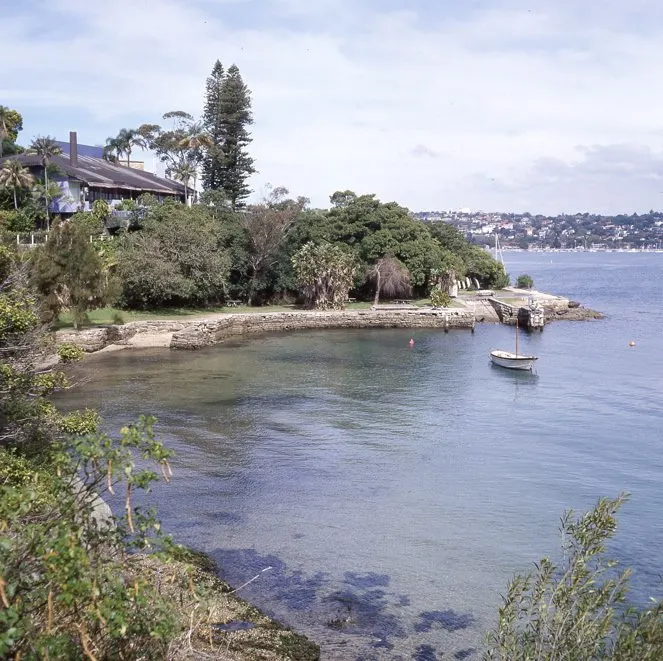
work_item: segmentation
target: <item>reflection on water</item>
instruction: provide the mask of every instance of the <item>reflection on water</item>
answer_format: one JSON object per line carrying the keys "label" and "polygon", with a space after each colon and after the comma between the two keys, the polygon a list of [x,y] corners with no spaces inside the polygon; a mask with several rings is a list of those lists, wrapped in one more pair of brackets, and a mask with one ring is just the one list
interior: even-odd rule
{"label": "reflection on water", "polygon": [[[565,507],[587,508],[600,496],[632,491],[613,552],[635,567],[635,597],[656,594],[663,542],[660,438],[663,350],[656,337],[662,311],[641,305],[661,292],[639,290],[630,303],[650,316],[646,321],[613,304],[610,292],[626,277],[624,270],[576,267],[576,275],[524,255],[522,268],[538,281],[560,277],[560,291],[572,291],[573,277],[580,291],[574,296],[611,314],[606,322],[549,325],[544,332],[520,336],[521,347],[540,356],[534,375],[496,368],[488,360],[489,349],[513,341],[513,329],[481,324],[475,333],[391,330],[303,332],[271,336],[192,352],[135,352],[98,357],[77,368],[90,380],[61,398],[66,405],[99,407],[109,427],[117,427],[143,412],[158,416],[160,436],[177,450],[174,482],[153,492],[165,525],[180,541],[208,551],[221,565],[223,577],[238,586],[268,567],[241,595],[322,643],[325,659],[396,659],[479,658],[485,631],[494,623],[499,596],[511,575],[558,548],[557,521]],[[662,280],[660,263],[640,267],[652,289]],[[627,346],[633,336],[637,349]]]}

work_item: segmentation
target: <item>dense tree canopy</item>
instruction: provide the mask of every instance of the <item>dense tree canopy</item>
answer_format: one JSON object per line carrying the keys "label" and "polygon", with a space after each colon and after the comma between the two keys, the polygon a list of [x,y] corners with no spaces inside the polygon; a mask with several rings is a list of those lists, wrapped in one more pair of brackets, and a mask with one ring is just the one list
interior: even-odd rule
{"label": "dense tree canopy", "polygon": [[217,303],[225,299],[231,261],[224,245],[224,230],[203,206],[188,208],[178,203],[166,203],[151,207],[140,231],[129,233],[121,241],[118,251],[118,272],[123,285],[123,301],[126,306],[141,309],[146,309],[164,306],[198,306]]}
{"label": "dense tree canopy", "polygon": [[[460,275],[465,273],[466,266],[462,256],[458,254],[458,246],[462,247],[468,256],[472,254],[472,248],[463,237],[454,237],[458,245],[454,245],[455,251],[448,248],[449,242],[442,242],[432,233],[429,226],[411,217],[407,209],[393,202],[383,204],[373,195],[357,195],[351,191],[338,191],[331,196],[332,209],[316,218],[312,215],[302,219],[299,233],[301,241],[317,241],[324,240],[349,246],[364,267],[363,274],[368,267],[387,255],[391,255],[404,265],[409,273],[412,285],[418,295],[425,295],[438,274],[451,270]],[[362,282],[357,282],[357,287],[362,287]]]}
{"label": "dense tree canopy", "polygon": [[3,105],[0,105],[0,158],[17,153],[22,150],[16,144],[18,134],[23,128],[23,119],[20,113]]}
{"label": "dense tree canopy", "polygon": [[335,204],[329,211],[306,209],[306,198],[292,199],[285,188],[276,187],[260,202],[237,212],[229,208],[221,191],[205,191],[199,204],[189,209],[175,203],[159,204],[151,208],[141,228],[121,239],[117,255],[123,287],[123,303],[128,307],[196,306],[220,302],[228,298],[239,298],[252,305],[301,297],[301,282],[292,259],[306,244],[338,246],[352,256],[357,266],[350,287],[353,296],[367,300],[374,299],[376,291],[376,273],[380,273],[380,287],[382,295],[403,295],[412,288],[413,295],[425,297],[433,286],[446,278],[470,274],[486,286],[498,286],[505,276],[502,267],[486,252],[454,233],[433,233],[429,226],[411,217],[407,210],[395,203],[382,203],[372,195],[359,196],[347,191],[335,195]]}

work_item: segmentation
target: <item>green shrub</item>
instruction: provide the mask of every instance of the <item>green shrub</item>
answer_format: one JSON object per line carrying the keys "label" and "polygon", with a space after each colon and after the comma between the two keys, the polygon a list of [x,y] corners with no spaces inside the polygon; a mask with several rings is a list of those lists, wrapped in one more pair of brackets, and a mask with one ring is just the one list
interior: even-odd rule
{"label": "green shrub", "polygon": [[67,363],[74,362],[82,359],[85,352],[81,348],[74,344],[70,343],[63,343],[58,347],[57,352],[62,362]]}
{"label": "green shrub", "polygon": [[115,311],[112,316],[112,323],[117,325],[121,325],[125,324],[125,320],[123,316],[120,312],[116,311]]}
{"label": "green shrub", "polygon": [[526,289],[530,289],[534,286],[534,282],[531,276],[524,274],[517,277],[516,288]]}
{"label": "green shrub", "polygon": [[71,220],[60,224],[51,231],[45,246],[38,249],[33,260],[32,280],[41,296],[42,321],[49,324],[62,310],[68,307],[72,312],[75,329],[84,321],[86,312],[103,306],[109,301],[108,280],[104,272],[104,265],[94,246],[90,241],[90,235],[82,219],[82,225],[73,219],[79,216],[89,216],[89,214],[76,214]]}
{"label": "green shrub", "polygon": [[18,233],[29,232],[35,229],[35,225],[34,218],[27,214],[21,210],[10,210],[6,211],[0,210],[0,227],[9,232]]}
{"label": "green shrub", "polygon": [[[147,488],[158,472],[135,468],[137,456],[153,461],[166,478],[170,453],[154,438],[152,431],[153,419],[143,418],[136,425],[122,429],[118,440],[99,434],[80,436],[52,445],[39,459],[29,460],[11,451],[0,449],[0,520],[3,524],[0,552],[0,658],[53,659],[95,658],[100,659],[164,659],[169,642],[180,630],[173,607],[139,574],[133,571],[122,546],[143,548],[158,541],[158,525],[154,518],[134,507],[131,498],[133,490]],[[122,497],[125,515],[114,524],[106,518],[100,518],[98,492],[104,490]],[[85,484],[76,477],[77,469],[88,478]]]}
{"label": "green shrub", "polygon": [[137,205],[135,200],[130,199],[124,199],[119,202],[114,208],[119,211],[131,211],[135,210]]}
{"label": "green shrub", "polygon": [[503,264],[492,257],[489,252],[477,246],[471,246],[464,255],[467,276],[478,280],[482,288],[489,288],[500,289],[509,285],[510,280],[509,276],[506,272]]}
{"label": "green shrub", "polygon": [[564,560],[559,566],[547,558],[542,559],[530,574],[516,576],[510,584],[499,613],[498,626],[488,636],[489,648],[484,657],[485,661],[573,660],[656,661],[662,658],[663,642],[663,602],[655,601],[650,607],[640,611],[626,608],[626,597],[630,570],[617,571],[617,562],[605,558],[606,544],[616,531],[616,513],[625,501],[626,495],[613,499],[601,499],[591,511],[575,519],[572,512],[567,512],[562,521]]}
{"label": "green shrub", "polygon": [[435,307],[441,307],[446,308],[450,306],[451,302],[451,298],[448,292],[444,291],[438,287],[433,287],[430,292],[430,296],[431,304]]}
{"label": "green shrub", "polygon": [[207,209],[199,206],[188,208],[181,204],[167,203],[151,207],[140,231],[130,232],[122,237],[117,252],[119,280],[122,284],[122,305],[134,309],[148,309],[184,306],[194,307],[223,301],[232,261],[223,245],[224,236],[219,225],[210,215]]}
{"label": "green shrub", "polygon": [[110,205],[104,200],[99,199],[94,201],[91,213],[92,215],[102,227],[105,226],[106,221],[109,219],[111,211]]}

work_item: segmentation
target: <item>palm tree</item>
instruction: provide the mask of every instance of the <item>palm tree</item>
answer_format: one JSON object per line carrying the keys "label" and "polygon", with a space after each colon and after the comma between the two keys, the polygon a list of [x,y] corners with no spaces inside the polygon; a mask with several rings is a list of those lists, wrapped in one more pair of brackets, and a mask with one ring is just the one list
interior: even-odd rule
{"label": "palm tree", "polygon": [[115,138],[123,153],[126,153],[127,157],[127,167],[130,167],[131,161],[131,156],[132,148],[137,147],[145,149],[148,147],[146,139],[135,129],[121,129],[116,138]]}
{"label": "palm tree", "polygon": [[117,162],[124,152],[124,145],[119,142],[118,138],[110,138],[110,137],[106,140],[106,144],[104,148],[104,158],[109,161],[113,162]]}
{"label": "palm tree", "polygon": [[31,187],[34,183],[34,176],[16,160],[12,159],[5,162],[3,166],[0,170],[0,186],[13,189],[13,193],[15,209],[18,209],[17,194],[17,188],[25,189]]}
{"label": "palm tree", "polygon": [[185,202],[187,205],[189,200],[188,195],[188,184],[191,179],[195,177],[197,169],[193,163],[185,161],[181,161],[181,162],[169,169],[172,178],[183,183],[185,191]]}
{"label": "palm tree", "polygon": [[[50,135],[45,137],[37,137],[31,143],[29,151],[36,154],[40,157],[41,162],[44,172],[44,190],[49,191],[48,173],[48,167],[50,159],[61,154],[62,150]],[[47,230],[50,229],[49,202],[49,196],[45,195],[46,210]]]}
{"label": "palm tree", "polygon": [[187,160],[195,165],[193,180],[193,189],[196,190],[197,186],[198,166],[202,162],[204,151],[212,148],[214,144],[209,132],[202,122],[196,122],[191,124],[187,129],[185,135],[179,142],[179,147],[187,152]]}
{"label": "palm tree", "polygon": [[[34,202],[38,205],[43,205],[47,210],[53,201],[60,199],[63,195],[63,190],[57,183],[51,182],[47,185],[38,181],[32,188],[32,194]],[[50,230],[49,218],[47,215],[47,230]]]}
{"label": "palm tree", "polygon": [[10,110],[7,106],[0,105],[0,159],[3,155],[3,143],[5,139],[9,136],[9,114]]}
{"label": "palm tree", "polygon": [[186,150],[194,153],[197,150],[209,148],[213,143],[212,138],[202,122],[194,122],[187,129],[185,135],[180,142],[180,146]]}

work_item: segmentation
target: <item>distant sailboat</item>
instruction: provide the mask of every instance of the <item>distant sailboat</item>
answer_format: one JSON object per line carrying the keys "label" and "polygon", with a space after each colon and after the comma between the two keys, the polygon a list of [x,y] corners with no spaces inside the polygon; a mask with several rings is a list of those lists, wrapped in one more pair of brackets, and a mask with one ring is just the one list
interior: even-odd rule
{"label": "distant sailboat", "polygon": [[490,352],[490,357],[493,364],[504,368],[518,370],[532,370],[534,362],[539,359],[537,356],[518,354],[518,320],[516,317],[515,338],[515,353],[499,350],[494,350]]}
{"label": "distant sailboat", "polygon": [[494,247],[495,255],[495,259],[501,263],[506,273],[506,266],[504,260],[501,246],[499,240],[499,235],[495,232],[495,249]]}

